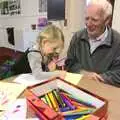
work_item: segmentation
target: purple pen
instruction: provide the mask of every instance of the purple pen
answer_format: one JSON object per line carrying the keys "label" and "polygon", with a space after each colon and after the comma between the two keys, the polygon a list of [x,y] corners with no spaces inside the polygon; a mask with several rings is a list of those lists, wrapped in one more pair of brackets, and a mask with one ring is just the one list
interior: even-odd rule
{"label": "purple pen", "polygon": [[74,107],[66,97],[65,99],[65,96],[61,94],[60,94],[65,104],[72,110],[76,109],[75,106]]}

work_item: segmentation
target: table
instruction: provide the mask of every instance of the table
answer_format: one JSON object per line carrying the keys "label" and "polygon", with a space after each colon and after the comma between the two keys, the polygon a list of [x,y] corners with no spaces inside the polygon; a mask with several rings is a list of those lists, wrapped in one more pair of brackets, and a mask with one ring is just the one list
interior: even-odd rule
{"label": "table", "polygon": [[[120,107],[120,88],[117,88],[117,87],[102,83],[103,82],[95,81],[85,80],[81,80],[79,84],[78,85],[82,88],[86,89],[91,92],[108,100],[109,104],[108,105],[108,120],[120,120],[120,109],[119,111]],[[5,81],[9,81],[9,82],[13,80],[14,78],[15,80],[15,77],[11,77],[4,80]],[[31,114],[29,111],[28,114],[29,115],[31,116]]]}
{"label": "table", "polygon": [[102,83],[103,82],[95,81],[85,80],[81,80],[79,84],[79,86],[83,88],[88,90],[89,91],[102,97],[108,100],[108,120],[120,120],[120,88],[117,88],[117,87]]}

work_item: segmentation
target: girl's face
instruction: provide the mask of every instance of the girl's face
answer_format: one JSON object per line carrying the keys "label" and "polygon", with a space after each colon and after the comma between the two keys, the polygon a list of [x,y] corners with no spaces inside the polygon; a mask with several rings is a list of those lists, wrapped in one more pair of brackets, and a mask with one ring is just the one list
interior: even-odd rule
{"label": "girl's face", "polygon": [[57,54],[59,55],[61,52],[63,48],[64,44],[62,40],[58,40],[57,42],[51,42],[47,40],[43,42],[45,43],[42,44],[42,51],[45,56],[53,55],[53,57],[56,53]]}

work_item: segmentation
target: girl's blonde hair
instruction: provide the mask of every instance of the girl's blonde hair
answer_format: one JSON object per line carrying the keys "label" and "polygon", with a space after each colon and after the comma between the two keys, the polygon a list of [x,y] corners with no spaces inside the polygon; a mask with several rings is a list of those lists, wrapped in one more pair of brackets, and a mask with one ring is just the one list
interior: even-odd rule
{"label": "girl's blonde hair", "polygon": [[64,44],[64,36],[62,31],[57,27],[53,25],[47,25],[39,34],[37,40],[37,41],[41,47],[41,44],[43,40],[47,40],[51,42],[56,42],[60,40],[63,41]]}

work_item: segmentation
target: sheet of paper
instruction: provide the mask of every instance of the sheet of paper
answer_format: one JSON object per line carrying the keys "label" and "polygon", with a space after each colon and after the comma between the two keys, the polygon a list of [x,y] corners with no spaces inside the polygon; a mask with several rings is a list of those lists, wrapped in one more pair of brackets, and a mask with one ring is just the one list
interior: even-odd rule
{"label": "sheet of paper", "polygon": [[36,84],[41,83],[48,80],[53,77],[57,76],[58,74],[58,72],[38,72],[37,74],[36,72],[36,77],[34,77],[31,73],[23,74],[19,75],[14,81],[14,82],[26,85],[27,86],[31,86]]}
{"label": "sheet of paper", "polygon": [[71,73],[67,72],[65,78],[65,80],[75,85],[77,85],[80,81],[83,75],[79,74]]}
{"label": "sheet of paper", "polygon": [[32,74],[22,74],[18,76],[14,81],[14,82],[26,85],[27,86],[31,86],[42,82],[46,80],[39,80],[35,78]]}
{"label": "sheet of paper", "polygon": [[0,120],[1,120],[1,117],[4,113],[4,111],[0,111]]}
{"label": "sheet of paper", "polygon": [[28,120],[40,120],[40,118],[27,118],[29,119],[25,119]]}
{"label": "sheet of paper", "polygon": [[27,110],[27,106],[26,99],[17,99],[14,103],[14,104],[9,107],[7,111],[3,114],[3,117],[2,115],[0,119],[5,120],[25,120],[26,118]]}
{"label": "sheet of paper", "polygon": [[26,86],[24,85],[13,83],[4,82],[0,82],[0,110],[5,110],[12,104],[13,104],[17,97],[25,90]]}

